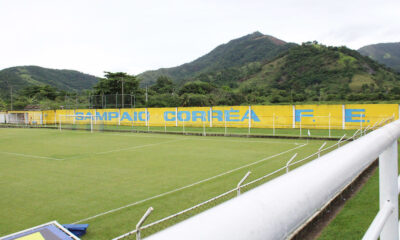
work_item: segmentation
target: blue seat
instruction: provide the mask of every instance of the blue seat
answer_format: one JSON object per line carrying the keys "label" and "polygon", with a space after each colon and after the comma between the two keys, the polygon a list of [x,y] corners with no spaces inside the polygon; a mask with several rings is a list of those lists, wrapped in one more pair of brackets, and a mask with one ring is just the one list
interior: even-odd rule
{"label": "blue seat", "polygon": [[89,225],[90,224],[63,224],[62,226],[78,237],[82,236],[86,234],[86,231]]}

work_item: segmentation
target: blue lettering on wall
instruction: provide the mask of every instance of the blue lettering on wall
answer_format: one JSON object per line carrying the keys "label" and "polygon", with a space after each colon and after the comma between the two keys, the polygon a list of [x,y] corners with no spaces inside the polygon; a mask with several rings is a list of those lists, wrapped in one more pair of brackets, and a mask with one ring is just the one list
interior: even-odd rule
{"label": "blue lettering on wall", "polygon": [[103,113],[101,116],[99,112],[96,112],[96,119],[99,120],[107,120],[107,112],[103,112]]}
{"label": "blue lettering on wall", "polygon": [[83,117],[84,113],[82,112],[77,112],[74,114],[79,116],[76,116],[76,120],[81,121],[79,120],[83,120]]}
{"label": "blue lettering on wall", "polygon": [[[179,111],[177,115],[175,111],[165,111],[163,115],[165,121],[176,121],[177,118],[180,121],[191,121],[195,122],[200,121],[210,121],[211,118],[221,122],[225,121],[230,122],[242,122],[249,118],[249,110],[247,110],[243,116],[240,115],[240,111],[232,108],[229,110],[213,110],[211,115],[211,111]],[[120,118],[120,121],[146,121],[146,111],[134,112],[131,116],[129,112],[124,112],[121,114],[118,112],[115,111],[111,112],[102,112],[104,113],[96,112],[95,115],[96,119],[102,121],[111,121]],[[84,120],[88,120],[92,119],[93,114],[90,112],[76,112],[75,115],[78,115],[74,118],[79,121]],[[260,122],[259,118],[253,110],[251,110],[251,120],[255,122]],[[147,120],[151,119],[150,118],[150,114],[151,113],[147,112]],[[301,116],[309,116],[304,114]],[[298,111],[304,111],[303,109]]]}
{"label": "blue lettering on wall", "polygon": [[111,121],[113,120],[111,119],[119,118],[119,113],[117,112],[108,112],[108,120]]}
{"label": "blue lettering on wall", "polygon": [[[167,121],[176,121],[176,112],[174,111],[165,111],[164,114],[164,120]],[[172,115],[171,116],[171,117],[168,116]]]}
{"label": "blue lettering on wall", "polygon": [[206,113],[203,111],[192,111],[192,121],[194,121],[194,122],[198,120],[196,119],[200,119],[202,121],[207,121],[206,118]]}
{"label": "blue lettering on wall", "polygon": [[365,122],[365,120],[363,119],[352,119],[355,117],[361,118],[365,118],[365,114],[361,114],[364,113],[365,113],[365,109],[345,109],[345,122]]}
{"label": "blue lettering on wall", "polygon": [[[312,117],[314,116],[313,113],[314,110],[312,109],[301,109],[297,110],[296,108],[295,113],[295,122],[301,122],[302,117]],[[312,113],[310,114],[302,114],[304,113]]]}
{"label": "blue lettering on wall", "polygon": [[[213,110],[212,112],[212,116],[213,120],[215,118],[222,122],[223,120],[223,112],[220,110]],[[217,115],[214,115],[215,112]]]}
{"label": "blue lettering on wall", "polygon": [[[144,111],[142,111],[138,113],[138,117],[139,121],[146,121],[146,112]],[[147,119],[148,121],[150,116],[148,112],[147,114]]]}
{"label": "blue lettering on wall", "polygon": [[92,115],[91,112],[87,112],[86,115],[87,116],[83,119],[88,120],[92,119]]}
{"label": "blue lettering on wall", "polygon": [[[190,121],[190,112],[188,111],[179,111],[178,114],[178,121]],[[182,115],[185,114],[185,119],[183,119]]]}
{"label": "blue lettering on wall", "polygon": [[128,112],[124,112],[122,115],[121,119],[119,120],[122,121],[126,119],[129,121],[133,121],[129,113]]}
{"label": "blue lettering on wall", "polygon": [[[256,114],[252,109],[251,112],[251,120],[255,122],[260,122],[260,120]],[[249,110],[247,110],[243,116],[241,120],[242,122],[246,119],[249,119]]]}
{"label": "blue lettering on wall", "polygon": [[[239,118],[240,117],[239,114],[233,114],[235,113],[239,113],[239,110],[234,110],[232,107],[230,110],[226,110],[224,111],[225,115],[225,120],[228,122],[238,122],[240,121]],[[232,119],[235,118],[237,119]]]}

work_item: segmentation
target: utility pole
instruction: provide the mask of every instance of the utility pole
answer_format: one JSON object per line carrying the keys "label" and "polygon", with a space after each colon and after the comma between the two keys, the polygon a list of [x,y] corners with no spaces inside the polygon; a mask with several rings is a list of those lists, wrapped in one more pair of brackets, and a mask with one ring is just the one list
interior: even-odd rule
{"label": "utility pole", "polygon": [[[132,104],[133,102],[133,108],[135,108],[135,102],[136,98],[135,100],[135,94],[134,96],[132,91],[130,94],[131,100],[131,107],[132,109]],[[133,101],[132,102],[132,97],[133,97]]]}
{"label": "utility pole", "polygon": [[146,84],[146,90],[145,97],[146,105],[147,107],[148,97],[148,88]]}
{"label": "utility pole", "polygon": [[11,112],[13,109],[13,99],[12,92],[13,94],[12,86],[10,86],[10,91],[11,105]]}

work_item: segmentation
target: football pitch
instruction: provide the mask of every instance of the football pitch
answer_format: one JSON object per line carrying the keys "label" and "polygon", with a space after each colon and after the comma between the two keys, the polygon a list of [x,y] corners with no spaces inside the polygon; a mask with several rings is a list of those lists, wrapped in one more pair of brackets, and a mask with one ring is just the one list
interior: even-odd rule
{"label": "football pitch", "polygon": [[[149,206],[155,209],[145,223],[150,223],[200,203],[234,188],[247,172],[252,171],[245,183],[265,175],[285,166],[286,162],[296,153],[298,160],[316,152],[325,141],[297,139],[215,137],[136,133],[126,133],[75,131],[48,129],[24,129],[0,128],[0,236],[8,234],[50,221],[56,220],[62,224],[75,223],[89,223],[88,233],[82,239],[111,239],[134,229],[137,223]],[[335,141],[328,141],[325,147],[335,144]],[[266,180],[285,173],[281,171]]]}

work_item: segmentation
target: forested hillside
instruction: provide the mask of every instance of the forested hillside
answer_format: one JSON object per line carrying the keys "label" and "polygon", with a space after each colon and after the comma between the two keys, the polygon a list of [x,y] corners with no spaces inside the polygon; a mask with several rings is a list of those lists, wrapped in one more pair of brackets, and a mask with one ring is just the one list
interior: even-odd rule
{"label": "forested hillside", "polygon": [[68,91],[78,91],[86,89],[91,89],[98,80],[98,78],[94,76],[71,70],[63,70],[51,69],[35,66],[20,66],[0,70],[0,96],[9,96],[11,88],[16,92],[23,88],[30,86],[42,86],[49,85],[58,89]]}
{"label": "forested hillside", "polygon": [[294,46],[295,44],[285,42],[269,35],[265,35],[259,32],[256,32],[231,41],[217,47],[209,53],[189,63],[184,64],[180,66],[171,68],[164,68],[151,71],[147,71],[139,75],[142,86],[154,84],[159,76],[166,76],[171,78],[175,82],[179,82],[185,79],[192,78],[202,73],[213,71],[221,70],[226,68],[243,66],[249,62],[270,60]]}
{"label": "forested hillside", "polygon": [[382,43],[365,46],[361,48],[358,50],[362,55],[367,56],[377,61],[390,67],[399,72],[400,72],[400,42],[396,43]]}

